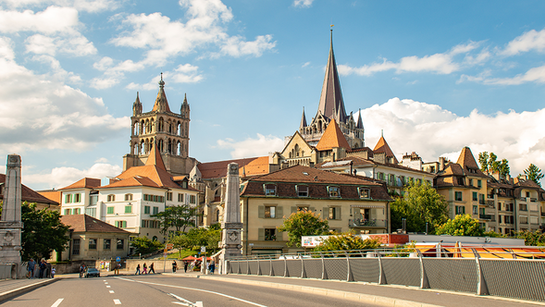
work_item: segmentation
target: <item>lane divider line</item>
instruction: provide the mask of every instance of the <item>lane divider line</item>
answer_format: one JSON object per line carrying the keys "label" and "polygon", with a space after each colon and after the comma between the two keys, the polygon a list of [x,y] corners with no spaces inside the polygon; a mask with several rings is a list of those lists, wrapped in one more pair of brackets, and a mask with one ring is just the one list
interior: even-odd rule
{"label": "lane divider line", "polygon": [[118,299],[114,299],[113,302],[114,300],[114,304],[118,305],[122,304],[120,300]]}
{"label": "lane divider line", "polygon": [[57,307],[61,304],[64,299],[65,298],[60,298],[50,307]]}

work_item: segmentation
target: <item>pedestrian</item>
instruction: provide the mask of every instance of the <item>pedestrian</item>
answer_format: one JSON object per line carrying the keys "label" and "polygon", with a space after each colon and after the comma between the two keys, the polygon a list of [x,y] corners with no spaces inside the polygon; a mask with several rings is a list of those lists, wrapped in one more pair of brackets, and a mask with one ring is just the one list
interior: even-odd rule
{"label": "pedestrian", "polygon": [[39,265],[39,278],[44,278],[45,276],[45,271],[47,266],[45,262],[45,260],[46,259],[42,258]]}
{"label": "pedestrian", "polygon": [[82,278],[85,271],[85,265],[83,262],[80,266],[79,273],[79,277]]}
{"label": "pedestrian", "polygon": [[214,274],[215,266],[215,261],[213,260],[212,259],[209,265],[209,270],[211,274]]}
{"label": "pedestrian", "polygon": [[143,265],[143,270],[142,274],[147,274],[147,266],[145,262]]}
{"label": "pedestrian", "polygon": [[152,262],[149,268],[149,273],[150,275],[153,271],[153,274],[156,274],[154,270],[154,263]]}
{"label": "pedestrian", "polygon": [[136,268],[135,276],[136,275],[141,275],[140,266],[140,264],[138,264]]}
{"label": "pedestrian", "polygon": [[173,260],[172,266],[172,270],[174,274],[175,273],[177,269],[177,265],[176,260]]}
{"label": "pedestrian", "polygon": [[56,268],[54,267],[52,267],[51,270],[51,278],[54,278],[54,276],[56,272]]}
{"label": "pedestrian", "polygon": [[27,276],[30,278],[34,278],[34,274],[36,262],[35,263],[34,259],[31,259],[28,263],[28,272]]}
{"label": "pedestrian", "polygon": [[121,266],[122,265],[118,262],[115,267],[114,271],[114,275],[119,275],[119,270]]}
{"label": "pedestrian", "polygon": [[187,273],[188,265],[189,265],[188,261],[184,261],[184,273]]}

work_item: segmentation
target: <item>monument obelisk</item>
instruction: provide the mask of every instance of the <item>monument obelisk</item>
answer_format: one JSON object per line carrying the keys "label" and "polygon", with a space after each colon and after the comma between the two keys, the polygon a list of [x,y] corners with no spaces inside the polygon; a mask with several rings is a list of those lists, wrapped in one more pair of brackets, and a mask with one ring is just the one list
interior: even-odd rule
{"label": "monument obelisk", "polygon": [[220,257],[221,263],[221,273],[226,275],[227,268],[226,261],[232,258],[241,256],[241,230],[243,226],[241,222],[240,205],[240,191],[239,168],[237,163],[229,163],[227,171],[226,186],[225,205],[224,216],[222,224],[222,244],[221,242],[222,252]]}
{"label": "monument obelisk", "polygon": [[23,225],[21,219],[21,200],[22,196],[21,175],[21,157],[18,155],[8,155],[7,159],[6,176],[4,187],[4,195],[2,213],[0,221],[0,263],[8,264],[12,264],[12,278],[17,278],[21,263],[21,233]]}

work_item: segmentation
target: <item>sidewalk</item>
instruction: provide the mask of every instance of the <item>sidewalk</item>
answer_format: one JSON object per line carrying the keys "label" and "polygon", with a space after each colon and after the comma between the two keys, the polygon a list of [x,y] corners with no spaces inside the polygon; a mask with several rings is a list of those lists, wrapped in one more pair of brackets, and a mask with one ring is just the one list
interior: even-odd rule
{"label": "sidewalk", "polygon": [[16,280],[10,279],[0,280],[0,303],[7,300],[35,289],[52,283],[58,280],[57,278],[33,279],[28,279],[17,279]]}
{"label": "sidewalk", "polygon": [[413,307],[419,306],[423,307],[442,306],[466,307],[471,306],[488,307],[511,306],[515,307],[530,306],[545,306],[545,302],[537,302],[490,296],[480,296],[473,294],[438,290],[422,289],[412,287],[385,285],[379,285],[366,283],[311,279],[290,278],[234,274],[224,275],[203,275],[198,272],[182,273],[163,273],[163,275],[168,276],[209,279],[235,283],[297,291],[358,301],[364,303],[398,307],[402,306]]}

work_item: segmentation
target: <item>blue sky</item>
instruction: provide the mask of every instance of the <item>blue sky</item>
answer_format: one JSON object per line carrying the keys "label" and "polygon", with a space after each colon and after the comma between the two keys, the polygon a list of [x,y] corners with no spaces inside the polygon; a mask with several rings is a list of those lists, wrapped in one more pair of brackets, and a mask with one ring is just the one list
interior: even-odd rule
{"label": "blue sky", "polygon": [[[436,161],[440,155],[456,160],[462,146],[470,146],[475,156],[482,151],[491,151],[509,160],[513,177],[519,175],[531,162],[545,169],[545,56],[545,1],[441,1],[243,0],[120,1],[110,0],[2,0],[0,4],[0,158],[15,152],[23,157],[23,182],[35,189],[63,187],[85,176],[100,177],[115,175],[121,171],[122,157],[129,149],[131,107],[138,90],[145,111],[150,111],[157,92],[160,72],[164,72],[165,88],[171,109],[178,111],[185,93],[191,108],[190,155],[203,162],[264,155],[282,149],[284,138],[297,130],[304,106],[309,122],[317,110],[329,47],[330,25],[334,24],[333,41],[347,113],[361,111],[364,120],[366,145],[373,148],[382,132],[399,159],[404,152],[418,152],[426,161]],[[0,172],[5,171],[5,163],[1,161]]]}

